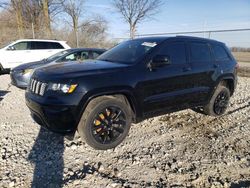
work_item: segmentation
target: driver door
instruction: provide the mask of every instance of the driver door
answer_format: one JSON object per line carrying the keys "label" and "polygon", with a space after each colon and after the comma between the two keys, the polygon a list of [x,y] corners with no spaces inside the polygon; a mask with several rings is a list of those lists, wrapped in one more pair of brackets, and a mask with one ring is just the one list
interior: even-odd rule
{"label": "driver door", "polygon": [[184,108],[188,106],[189,100],[190,89],[192,88],[192,83],[190,75],[191,67],[187,60],[186,46],[185,42],[180,41],[176,41],[168,42],[168,41],[152,56],[161,55],[165,56],[169,58],[170,64],[160,67],[156,67],[151,70],[147,69],[145,71],[145,80],[143,84],[143,93],[144,97],[143,106],[143,111],[144,117],[151,117],[157,115],[163,114],[167,112],[173,111]]}

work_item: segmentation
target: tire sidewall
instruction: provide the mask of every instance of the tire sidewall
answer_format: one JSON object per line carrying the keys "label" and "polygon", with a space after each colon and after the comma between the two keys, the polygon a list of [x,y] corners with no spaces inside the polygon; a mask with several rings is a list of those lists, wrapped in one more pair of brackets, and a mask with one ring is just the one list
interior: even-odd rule
{"label": "tire sidewall", "polygon": [[[217,117],[223,115],[226,111],[226,110],[221,114],[216,114],[214,110],[214,104],[217,97],[221,92],[226,92],[229,98],[230,101],[230,92],[228,88],[224,86],[218,86],[218,87],[214,93],[208,105],[207,105],[205,110],[208,115]],[[227,106],[228,108],[228,105]]]}
{"label": "tire sidewall", "polygon": [[[92,147],[96,149],[104,150],[113,148],[120,144],[125,138],[128,134],[131,124],[132,118],[129,108],[126,103],[121,102],[120,100],[114,99],[105,99],[99,103],[95,106],[93,108],[86,118],[85,122],[81,121],[78,127],[78,132],[79,132],[84,135],[85,141]],[[96,140],[93,135],[92,130],[93,122],[97,114],[102,110],[108,107],[112,106],[120,108],[123,112],[125,116],[126,120],[126,124],[124,128],[124,132],[113,142],[109,144],[102,144],[96,141]]]}

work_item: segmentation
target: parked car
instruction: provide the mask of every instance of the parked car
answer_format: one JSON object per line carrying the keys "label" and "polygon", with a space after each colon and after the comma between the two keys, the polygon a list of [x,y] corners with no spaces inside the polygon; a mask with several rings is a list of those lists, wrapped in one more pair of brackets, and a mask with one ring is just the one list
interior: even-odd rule
{"label": "parked car", "polygon": [[94,59],[96,58],[104,52],[106,51],[105,49],[89,48],[77,48],[73,49],[70,49],[59,52],[58,53],[40,61],[33,62],[20,65],[11,70],[10,74],[11,80],[12,85],[22,89],[26,89],[30,80],[30,78],[34,70],[35,69],[39,67],[47,65],[51,63],[61,63],[67,61],[78,61],[82,62],[83,60],[90,59]]}
{"label": "parked car", "polygon": [[18,40],[0,49],[0,73],[7,73],[13,68],[19,65],[30,62],[42,60],[42,59],[47,58],[52,55],[63,50],[71,48],[66,44],[66,41],[49,40],[27,39],[21,39],[23,40]]}
{"label": "parked car", "polygon": [[237,82],[237,63],[226,46],[222,42],[200,38],[180,36],[176,37],[161,37],[139,38],[122,43],[101,55],[95,60],[82,63],[65,63],[45,67],[35,70],[30,83],[29,88],[26,92],[26,103],[35,121],[44,127],[52,131],[64,134],[73,133],[77,130],[84,141],[94,148],[103,150],[115,147],[122,142],[128,133],[132,122],[137,123],[147,118],[181,110],[191,108],[204,114],[212,116],[222,116],[226,111],[230,98],[234,93]]}

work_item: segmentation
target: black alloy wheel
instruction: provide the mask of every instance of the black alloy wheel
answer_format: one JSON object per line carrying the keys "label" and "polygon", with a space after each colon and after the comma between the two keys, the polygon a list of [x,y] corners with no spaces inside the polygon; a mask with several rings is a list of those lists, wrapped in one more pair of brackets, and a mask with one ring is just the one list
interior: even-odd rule
{"label": "black alloy wheel", "polygon": [[220,115],[224,114],[228,106],[229,102],[230,95],[229,97],[228,92],[224,91],[221,91],[216,98],[214,104],[214,113],[218,115]]}
{"label": "black alloy wheel", "polygon": [[125,99],[112,96],[102,96],[94,99],[90,102],[84,111],[80,121],[77,128],[78,132],[83,140],[85,142],[89,145],[95,149],[104,150],[113,148],[120,144],[124,140],[128,134],[132,121],[132,111],[129,104]]}
{"label": "black alloy wheel", "polygon": [[93,136],[98,143],[103,144],[108,144],[112,143],[118,139],[122,134],[124,131],[126,124],[126,117],[124,112],[118,107],[112,106],[110,106],[98,112],[93,121],[92,130],[92,132]]}

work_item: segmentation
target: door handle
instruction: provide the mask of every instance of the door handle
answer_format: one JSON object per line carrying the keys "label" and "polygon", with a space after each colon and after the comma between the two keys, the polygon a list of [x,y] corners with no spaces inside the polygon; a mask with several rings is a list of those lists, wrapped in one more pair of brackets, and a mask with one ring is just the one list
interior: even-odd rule
{"label": "door handle", "polygon": [[183,70],[183,72],[191,71],[191,67],[184,67]]}

